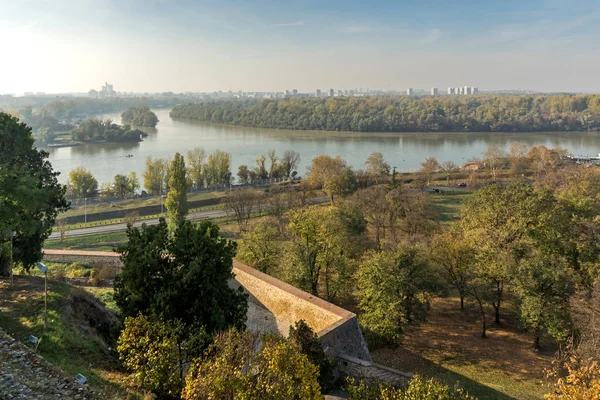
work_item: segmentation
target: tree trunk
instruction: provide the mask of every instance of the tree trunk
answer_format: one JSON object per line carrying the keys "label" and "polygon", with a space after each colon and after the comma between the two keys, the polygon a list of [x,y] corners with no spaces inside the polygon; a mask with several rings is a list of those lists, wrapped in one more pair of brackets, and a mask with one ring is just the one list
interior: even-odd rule
{"label": "tree trunk", "polygon": [[482,328],[481,338],[486,338],[486,319],[485,310],[482,303],[481,299],[477,299],[478,305],[479,305]]}
{"label": "tree trunk", "polygon": [[533,347],[535,351],[537,351],[541,350],[540,341],[540,336],[539,332],[536,332],[536,334],[534,338],[534,343]]}
{"label": "tree trunk", "polygon": [[503,290],[503,286],[501,282],[497,280],[497,294],[496,292],[497,297],[497,301],[492,303],[495,311],[495,324],[501,324],[500,317],[500,312],[501,302]]}
{"label": "tree trunk", "polygon": [[460,296],[460,308],[462,312],[464,309],[464,294],[461,293]]}
{"label": "tree trunk", "polygon": [[8,277],[10,274],[10,261],[9,257],[1,256],[0,257],[0,276]]}

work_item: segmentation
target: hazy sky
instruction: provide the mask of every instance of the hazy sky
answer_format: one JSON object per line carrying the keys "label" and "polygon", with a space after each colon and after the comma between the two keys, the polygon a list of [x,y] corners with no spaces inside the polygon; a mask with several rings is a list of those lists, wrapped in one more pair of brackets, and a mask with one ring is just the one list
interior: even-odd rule
{"label": "hazy sky", "polygon": [[473,85],[484,89],[519,89],[600,92],[600,1],[584,0],[395,0],[391,1],[315,0],[244,1],[240,0],[191,1],[162,0],[0,0],[0,93],[17,93],[27,91],[64,92],[84,92],[107,81],[118,91],[174,91],[255,90],[278,91],[295,88],[305,91],[360,87],[386,89],[422,88]]}

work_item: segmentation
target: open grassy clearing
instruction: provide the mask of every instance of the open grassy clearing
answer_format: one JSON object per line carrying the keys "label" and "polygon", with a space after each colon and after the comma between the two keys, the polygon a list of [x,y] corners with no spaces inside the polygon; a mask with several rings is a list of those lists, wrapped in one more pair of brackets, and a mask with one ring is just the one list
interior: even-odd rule
{"label": "open grassy clearing", "polygon": [[460,312],[460,302],[458,298],[434,299],[426,322],[410,325],[406,331],[402,345],[396,348],[383,348],[371,352],[375,361],[398,369],[435,377],[451,385],[458,381],[460,385],[481,400],[496,400],[521,399],[525,400],[542,399],[547,390],[544,384],[544,369],[550,367],[555,351],[548,342],[545,349],[539,352],[532,351],[532,338],[518,329],[511,318],[504,318],[501,326],[490,324],[487,339],[480,338],[480,328],[475,305],[467,302],[465,311]]}
{"label": "open grassy clearing", "polygon": [[42,339],[37,350],[44,358],[73,377],[78,373],[85,375],[90,386],[101,390],[111,399],[127,398],[127,393],[123,386],[127,376],[119,367],[109,340],[99,334],[98,326],[94,326],[94,321],[109,319],[115,320],[111,313],[107,313],[102,304],[84,291],[65,283],[52,280],[48,280],[48,328],[44,331],[44,278],[34,276],[14,275],[14,288],[10,289],[8,279],[0,279],[0,302],[2,309],[0,313],[0,326],[13,337],[29,346],[34,347],[27,340],[31,334]]}
{"label": "open grassy clearing", "polygon": [[467,191],[449,191],[451,192],[434,193],[430,193],[430,198],[433,206],[439,218],[442,225],[446,225],[459,220],[460,218],[460,210],[464,202],[473,196],[473,192]]}

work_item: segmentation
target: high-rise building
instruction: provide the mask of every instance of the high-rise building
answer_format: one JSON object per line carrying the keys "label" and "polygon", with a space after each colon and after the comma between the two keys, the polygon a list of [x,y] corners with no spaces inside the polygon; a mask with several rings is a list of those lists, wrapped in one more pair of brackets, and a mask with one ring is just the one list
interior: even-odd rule
{"label": "high-rise building", "polygon": [[295,96],[299,95],[298,94],[298,90],[297,89],[293,89],[292,91],[292,95]]}
{"label": "high-rise building", "polygon": [[479,91],[478,87],[473,87],[472,90],[472,94],[478,94],[479,92]]}
{"label": "high-rise building", "polygon": [[466,95],[470,95],[471,93],[471,87],[467,86],[465,86],[464,89],[464,94]]}
{"label": "high-rise building", "polygon": [[285,89],[284,95],[287,97],[291,94],[290,93],[289,89]]}
{"label": "high-rise building", "polygon": [[406,92],[406,93],[408,96],[412,96],[413,94],[413,90],[412,88],[408,88]]}
{"label": "high-rise building", "polygon": [[334,89],[331,88],[329,91],[329,97],[334,97]]}
{"label": "high-rise building", "polygon": [[461,95],[465,94],[464,93],[464,88],[462,87],[457,87],[456,90],[456,94]]}
{"label": "high-rise building", "polygon": [[431,95],[433,96],[437,96],[438,94],[438,88],[434,88],[436,87],[432,88],[431,89]]}
{"label": "high-rise building", "polygon": [[451,87],[450,86],[447,90],[447,94],[450,95],[454,95],[455,93],[455,89]]}
{"label": "high-rise building", "polygon": [[315,95],[316,97],[320,97],[321,95],[321,91],[320,89],[316,89]]}

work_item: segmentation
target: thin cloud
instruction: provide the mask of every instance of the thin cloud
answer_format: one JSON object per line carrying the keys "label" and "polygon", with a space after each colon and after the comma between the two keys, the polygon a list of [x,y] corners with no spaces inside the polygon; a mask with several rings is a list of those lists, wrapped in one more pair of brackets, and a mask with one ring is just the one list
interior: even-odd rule
{"label": "thin cloud", "polygon": [[294,27],[305,26],[304,21],[295,21],[293,22],[283,23],[273,24],[272,27]]}

